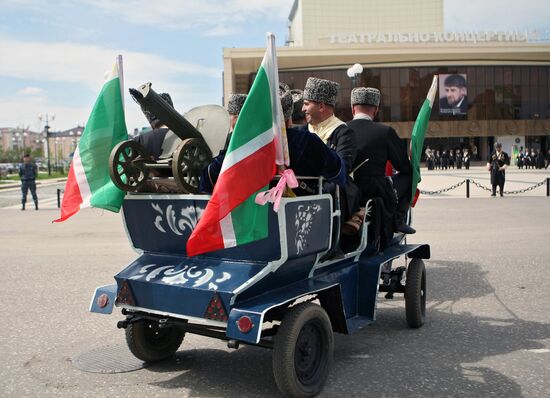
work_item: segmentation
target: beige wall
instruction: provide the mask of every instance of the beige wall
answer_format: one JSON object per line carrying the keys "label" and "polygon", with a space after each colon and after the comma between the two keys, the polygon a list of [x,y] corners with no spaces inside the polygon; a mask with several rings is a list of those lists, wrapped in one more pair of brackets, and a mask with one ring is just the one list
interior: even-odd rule
{"label": "beige wall", "polygon": [[374,32],[440,32],[444,31],[443,14],[443,0],[346,0],[296,0],[296,11],[290,15],[290,39],[294,40],[294,46],[316,46],[325,41],[330,35],[339,34]]}

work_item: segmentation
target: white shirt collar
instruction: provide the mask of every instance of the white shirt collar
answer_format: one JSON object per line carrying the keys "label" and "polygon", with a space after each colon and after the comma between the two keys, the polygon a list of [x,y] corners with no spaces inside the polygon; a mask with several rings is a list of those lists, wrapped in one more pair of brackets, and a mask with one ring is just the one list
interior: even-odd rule
{"label": "white shirt collar", "polygon": [[356,113],[353,118],[354,120],[359,119],[364,119],[372,121],[373,120],[371,116],[367,114],[359,112],[360,113]]}

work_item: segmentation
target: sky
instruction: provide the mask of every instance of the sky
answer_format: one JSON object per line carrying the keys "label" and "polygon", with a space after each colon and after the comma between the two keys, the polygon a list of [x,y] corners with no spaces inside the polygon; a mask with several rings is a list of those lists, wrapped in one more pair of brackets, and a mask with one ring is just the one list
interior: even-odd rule
{"label": "sky", "polygon": [[[44,0],[0,0],[0,127],[27,127],[34,131],[42,130],[44,123],[39,120],[38,114],[55,114],[55,119],[49,123],[52,131],[68,129],[85,123],[101,88],[106,72],[110,70],[118,54],[123,54],[124,87],[136,87],[150,80],[156,92],[169,92],[178,111],[183,112],[201,104],[222,104],[223,47],[265,47],[265,32],[274,32],[278,46],[284,45],[287,31],[287,19],[293,0]],[[444,18],[446,31],[518,30],[550,27],[550,0],[465,0],[455,1],[444,0]],[[126,95],[126,121],[129,131],[147,124],[137,105]]]}

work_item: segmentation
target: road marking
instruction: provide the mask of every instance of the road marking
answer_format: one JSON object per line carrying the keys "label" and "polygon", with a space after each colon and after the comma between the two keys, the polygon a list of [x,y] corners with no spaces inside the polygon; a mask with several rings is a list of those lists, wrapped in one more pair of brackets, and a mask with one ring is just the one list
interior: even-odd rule
{"label": "road marking", "polygon": [[370,355],[366,354],[363,354],[359,355],[350,355],[349,358],[356,359],[367,359],[373,357]]}
{"label": "road marking", "polygon": [[530,350],[525,350],[533,353],[541,354],[539,353],[549,353],[550,351],[550,349],[528,349]]}

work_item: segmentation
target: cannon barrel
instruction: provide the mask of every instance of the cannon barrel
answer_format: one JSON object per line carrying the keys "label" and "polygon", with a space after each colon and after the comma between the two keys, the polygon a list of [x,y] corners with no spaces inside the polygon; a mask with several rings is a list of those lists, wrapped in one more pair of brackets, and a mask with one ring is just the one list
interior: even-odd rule
{"label": "cannon barrel", "polygon": [[199,139],[206,143],[202,134],[179,113],[171,106],[158,94],[151,88],[152,84],[149,82],[142,85],[137,89],[129,89],[131,96],[143,107],[144,107],[151,112],[164,124],[182,140],[193,138]]}

